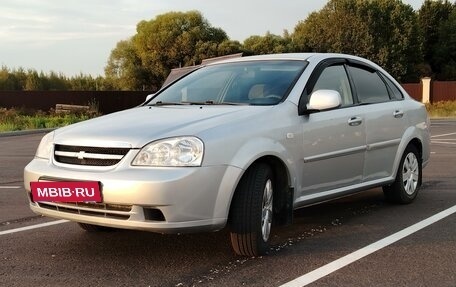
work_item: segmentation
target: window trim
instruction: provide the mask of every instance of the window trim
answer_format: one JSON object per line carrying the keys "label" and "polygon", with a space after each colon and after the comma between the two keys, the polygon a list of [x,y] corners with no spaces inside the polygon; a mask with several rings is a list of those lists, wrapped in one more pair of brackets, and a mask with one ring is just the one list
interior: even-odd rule
{"label": "window trim", "polygon": [[[405,99],[404,95],[399,87],[386,75],[384,74],[379,71],[377,72],[384,82],[387,87],[388,91],[390,94],[390,101],[401,101]],[[400,99],[396,98],[395,94],[389,83],[389,82],[398,90],[401,96],[401,98]]]}
{"label": "window trim", "polygon": [[[301,95],[298,104],[298,115],[305,115],[309,114],[307,110],[307,105],[309,101],[310,94],[324,69],[331,66],[340,65],[344,66],[346,71],[345,65],[347,62],[347,58],[328,58],[330,59],[325,59],[318,63],[309,77]],[[349,78],[350,86],[352,90],[352,97],[353,95],[353,88]],[[348,73],[347,76],[349,79]]]}
{"label": "window trim", "polygon": [[[347,75],[353,99],[353,104],[341,107],[339,108],[347,108],[367,104],[361,102],[358,95],[358,90],[354,82],[354,78],[350,70],[350,67],[358,68],[372,73],[376,73],[385,86],[390,100],[368,104],[379,104],[394,101],[400,101],[405,99],[404,93],[402,91],[390,78],[375,67],[362,61],[356,59],[336,57],[338,58],[331,58],[322,60],[321,62],[317,64],[309,78],[301,94],[298,104],[298,115],[308,115],[307,106],[311,92],[315,86],[324,69],[331,66],[340,65],[344,66],[345,71]],[[402,97],[400,100],[396,98],[392,89],[386,80],[387,77],[393,85],[398,89]]]}
{"label": "window trim", "polygon": [[354,93],[353,92],[356,103],[353,105],[355,105],[378,104],[385,103],[393,101],[392,94],[392,92],[389,86],[386,82],[381,73],[376,69],[371,66],[356,60],[350,60],[348,66],[350,67],[357,68],[365,71],[371,73],[375,73],[379,77],[381,81],[384,85],[386,90],[387,91],[389,100],[385,101],[370,103],[362,103],[358,95],[358,89],[355,84],[354,81],[354,77],[351,72],[350,69],[347,69],[348,74],[352,84],[355,92]]}

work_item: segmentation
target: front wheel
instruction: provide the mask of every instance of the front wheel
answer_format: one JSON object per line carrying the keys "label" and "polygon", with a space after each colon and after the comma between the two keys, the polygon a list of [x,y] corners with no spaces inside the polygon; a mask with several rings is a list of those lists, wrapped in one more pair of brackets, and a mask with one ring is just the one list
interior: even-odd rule
{"label": "front wheel", "polygon": [[418,151],[414,146],[408,146],[405,151],[401,159],[394,183],[388,186],[384,186],[383,189],[386,199],[391,202],[404,204],[411,203],[416,197],[421,183],[422,171],[422,166]]}
{"label": "front wheel", "polygon": [[232,203],[230,213],[230,234],[232,246],[236,254],[244,256],[258,256],[263,255],[268,251],[273,215],[273,197],[275,182],[271,168],[267,164],[260,163],[250,168],[242,178],[236,190]]}

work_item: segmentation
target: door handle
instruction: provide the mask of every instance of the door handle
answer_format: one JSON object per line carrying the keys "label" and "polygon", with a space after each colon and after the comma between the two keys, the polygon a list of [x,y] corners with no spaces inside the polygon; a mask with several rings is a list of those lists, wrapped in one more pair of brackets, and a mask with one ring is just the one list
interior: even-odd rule
{"label": "door handle", "polygon": [[393,114],[394,117],[397,118],[402,118],[404,114],[404,112],[400,110],[396,110]]}
{"label": "door handle", "polygon": [[351,126],[357,126],[361,124],[362,122],[362,118],[360,117],[352,117],[348,120],[348,124]]}

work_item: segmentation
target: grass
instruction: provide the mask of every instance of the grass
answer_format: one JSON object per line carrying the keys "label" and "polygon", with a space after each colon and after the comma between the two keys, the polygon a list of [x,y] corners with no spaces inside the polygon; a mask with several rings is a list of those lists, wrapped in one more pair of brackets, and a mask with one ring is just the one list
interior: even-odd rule
{"label": "grass", "polygon": [[431,118],[456,118],[456,101],[440,101],[442,102],[438,102],[431,104],[426,104],[426,106],[428,113]]}
{"label": "grass", "polygon": [[100,115],[97,111],[91,110],[87,112],[83,113],[57,114],[52,110],[47,113],[40,111],[31,113],[31,112],[19,109],[10,109],[0,108],[0,132],[27,130],[30,130],[48,128],[56,128],[64,126],[89,119]]}

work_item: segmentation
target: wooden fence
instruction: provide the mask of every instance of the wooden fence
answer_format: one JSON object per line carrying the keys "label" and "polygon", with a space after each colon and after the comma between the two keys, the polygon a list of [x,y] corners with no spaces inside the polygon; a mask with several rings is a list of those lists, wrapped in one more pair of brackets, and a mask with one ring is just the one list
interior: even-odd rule
{"label": "wooden fence", "polygon": [[136,106],[145,101],[146,96],[153,92],[147,91],[0,91],[0,108],[21,108],[29,110],[38,110],[47,111],[59,104],[82,105],[94,105],[98,106],[98,110],[103,114],[107,114]]}
{"label": "wooden fence", "polygon": [[422,84],[420,83],[413,83],[409,84],[402,84],[402,86],[407,92],[411,97],[418,101],[421,101],[422,99]]}
{"label": "wooden fence", "polygon": [[[429,94],[430,96],[430,102],[449,101],[456,101],[456,81],[431,81]],[[411,84],[402,84],[402,86],[407,92],[411,97],[418,101],[422,101],[424,92],[422,83],[413,83]]]}

